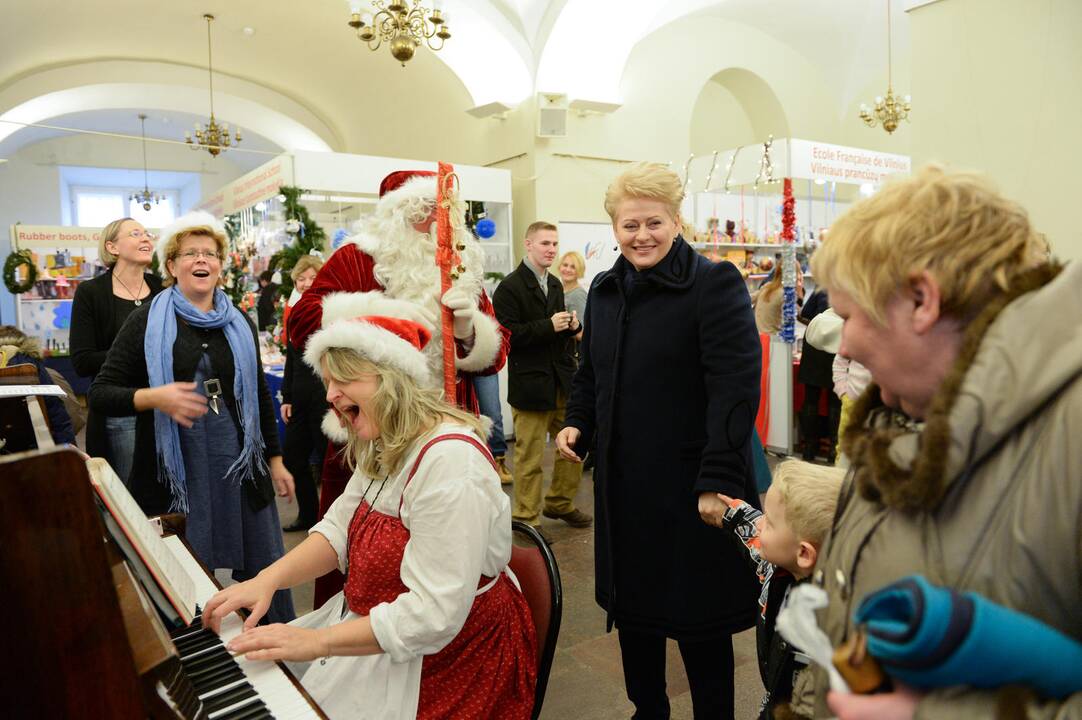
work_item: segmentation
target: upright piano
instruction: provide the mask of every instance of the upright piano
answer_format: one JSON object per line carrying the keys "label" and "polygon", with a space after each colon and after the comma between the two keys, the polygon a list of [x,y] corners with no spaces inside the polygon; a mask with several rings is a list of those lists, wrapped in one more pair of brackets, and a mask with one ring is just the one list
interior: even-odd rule
{"label": "upright piano", "polygon": [[[83,458],[72,449],[53,448],[0,457],[0,576],[5,596],[0,681],[0,718],[178,718],[202,720],[241,720],[327,717],[282,663],[251,662],[227,652],[222,644],[241,632],[243,617],[234,613],[223,621],[221,637],[203,628],[198,618],[188,626],[167,628],[143,583],[105,530]],[[165,538],[169,549],[195,579],[197,601],[202,605],[220,588],[178,536]]]}

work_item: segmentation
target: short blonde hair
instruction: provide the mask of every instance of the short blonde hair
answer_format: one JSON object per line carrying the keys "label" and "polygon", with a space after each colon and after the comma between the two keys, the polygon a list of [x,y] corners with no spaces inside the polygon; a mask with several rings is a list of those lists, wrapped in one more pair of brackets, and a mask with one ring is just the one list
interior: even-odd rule
{"label": "short blonde hair", "polygon": [[[182,242],[189,237],[204,236],[212,238],[216,244],[221,266],[223,270],[228,246],[228,242],[225,234],[216,230],[210,226],[204,225],[180,229],[166,243],[162,251],[162,256],[165,260],[160,268],[163,278],[162,283],[164,287],[170,287],[175,283],[176,277],[168,270],[168,261],[175,261],[179,253]],[[219,278],[219,285],[224,279],[224,271]]]}
{"label": "short blonde hair", "polygon": [[116,255],[111,252],[107,249],[107,243],[116,242],[119,236],[120,230],[124,222],[135,220],[130,217],[124,217],[111,222],[103,228],[99,238],[99,257],[104,264],[110,267],[114,265],[118,259]]}
{"label": "short blonde hair", "polygon": [[576,251],[567,251],[560,259],[557,265],[557,267],[563,264],[565,260],[570,260],[575,267],[577,276],[580,279],[584,277],[586,269],[585,259],[581,254]]}
{"label": "short blonde hair", "polygon": [[643,199],[659,201],[666,205],[674,219],[679,216],[681,204],[684,198],[683,183],[677,174],[662,164],[641,162],[633,165],[614,179],[607,189],[604,202],[605,209],[615,225],[616,215],[620,203],[627,199]]}
{"label": "short blonde hair", "polygon": [[315,255],[307,254],[300,257],[290,272],[290,276],[295,284],[300,275],[309,270],[314,270],[318,273],[323,265],[323,259]]}
{"label": "short blonde hair", "polygon": [[818,547],[826,537],[832,524],[845,471],[839,468],[814,464],[797,460],[786,460],[775,469],[771,485],[777,492],[785,511],[785,520],[798,540],[809,542]]}
{"label": "short blonde hair", "polygon": [[375,441],[361,440],[351,432],[344,451],[346,461],[351,469],[358,466],[370,477],[374,478],[397,473],[401,468],[406,457],[418,439],[442,422],[444,418],[449,418],[472,429],[484,440],[487,436],[482,421],[471,413],[467,413],[444,402],[441,389],[420,387],[411,377],[397,367],[376,364],[350,348],[332,347],[323,354],[321,361],[323,372],[338,382],[347,383],[366,375],[378,375],[378,388],[372,399],[373,419],[381,434]]}
{"label": "short blonde hair", "polygon": [[535,221],[527,228],[525,236],[528,239],[538,232],[543,231],[551,231],[558,232],[558,227],[552,223],[547,221]]}
{"label": "short blonde hair", "polygon": [[962,320],[970,320],[995,297],[1008,291],[1015,277],[1038,264],[1048,262],[1039,234],[1032,228],[1024,208],[999,194],[978,174],[949,171],[937,165],[927,165],[911,177],[888,182],[877,194],[857,203],[832,224],[820,249],[812,257],[812,271],[817,283],[829,289],[837,288],[851,296],[856,304],[881,325],[885,323],[885,308],[898,291],[913,277],[928,270],[940,285],[943,314]]}

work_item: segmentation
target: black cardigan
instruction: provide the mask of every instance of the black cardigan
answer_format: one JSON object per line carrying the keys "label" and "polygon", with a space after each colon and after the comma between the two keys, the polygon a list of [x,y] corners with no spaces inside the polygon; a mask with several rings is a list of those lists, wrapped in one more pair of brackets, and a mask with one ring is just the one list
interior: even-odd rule
{"label": "black cardigan", "polygon": [[[76,373],[83,377],[94,378],[105,362],[107,353],[123,324],[116,312],[116,305],[112,289],[112,267],[107,272],[93,279],[81,282],[76,289],[72,306],[69,343],[72,364]],[[86,452],[92,456],[108,457],[109,448],[106,433],[104,416],[90,408],[88,413],[86,435]],[[162,280],[155,275],[143,274],[146,284],[150,290],[150,295],[142,300],[145,305],[162,290]]]}
{"label": "black cardigan", "polygon": [[286,347],[286,355],[281,392],[282,396],[282,404],[288,404],[299,405],[310,408],[328,407],[326,401],[326,389],[320,375],[303,360],[303,353],[296,351],[290,342]]}
{"label": "black cardigan", "polygon": [[[89,392],[89,405],[102,416],[136,416],[136,449],[129,485],[132,494],[148,515],[167,512],[171,503],[171,496],[167,487],[159,481],[153,415],[153,411],[135,412],[134,395],[137,389],[150,387],[144,351],[144,340],[150,307],[145,303],[131,315],[119,333]],[[233,386],[234,359],[223,329],[198,329],[180,321],[177,327],[177,338],[173,347],[174,379],[179,382],[193,381],[196,367],[205,349],[210,356],[221,383],[225,404],[242,434]],[[257,351],[260,424],[267,459],[281,455],[273,406]],[[261,509],[275,498],[273,485],[268,475],[259,475],[254,482],[244,482],[246,494],[254,510]],[[256,331],[249,320],[254,344],[259,347]]]}

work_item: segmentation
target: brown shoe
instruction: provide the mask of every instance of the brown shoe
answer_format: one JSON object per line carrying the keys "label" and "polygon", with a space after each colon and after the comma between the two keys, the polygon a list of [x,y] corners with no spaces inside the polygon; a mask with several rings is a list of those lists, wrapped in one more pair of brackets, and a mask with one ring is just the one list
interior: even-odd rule
{"label": "brown shoe", "polygon": [[501,485],[507,485],[512,484],[513,480],[512,474],[508,470],[505,463],[505,456],[495,456],[496,469],[500,479]]}
{"label": "brown shoe", "polygon": [[561,514],[545,509],[543,515],[549,518],[562,520],[572,527],[579,528],[586,528],[591,526],[593,522],[593,517],[577,509]]}

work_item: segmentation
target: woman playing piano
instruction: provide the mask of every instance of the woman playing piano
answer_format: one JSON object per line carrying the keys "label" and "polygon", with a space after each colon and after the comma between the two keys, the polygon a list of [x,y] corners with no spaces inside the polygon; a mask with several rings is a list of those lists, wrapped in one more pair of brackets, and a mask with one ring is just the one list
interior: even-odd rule
{"label": "woman playing piano", "polygon": [[[246,630],[227,646],[250,659],[289,660],[308,691],[331,718],[529,718],[536,679],[536,637],[526,602],[507,566],[511,552],[511,510],[485,442],[480,420],[443,402],[432,382],[425,348],[431,331],[414,321],[384,316],[339,317],[324,307],[323,328],[309,340],[304,360],[321,371],[332,409],[327,418],[349,432],[345,455],[355,470],[345,490],[302,544],[251,580],[223,590],[207,603],[203,619],[213,629],[227,613],[249,607]],[[337,569],[347,574],[344,590],[316,611],[288,625],[256,626],[276,592]]]}

